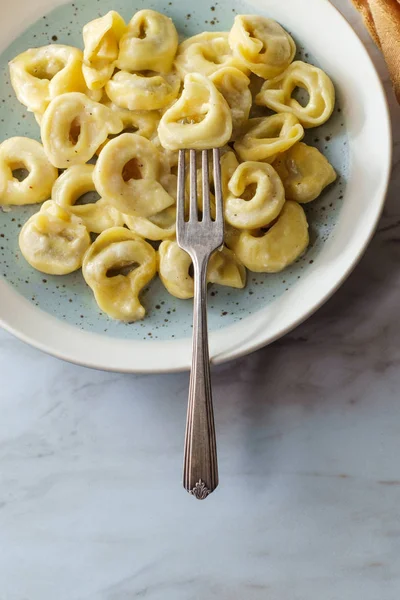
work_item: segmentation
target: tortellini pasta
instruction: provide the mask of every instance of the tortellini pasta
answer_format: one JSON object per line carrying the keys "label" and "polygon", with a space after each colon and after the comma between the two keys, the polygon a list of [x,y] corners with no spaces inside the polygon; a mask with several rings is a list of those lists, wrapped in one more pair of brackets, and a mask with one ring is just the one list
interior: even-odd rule
{"label": "tortellini pasta", "polygon": [[83,94],[79,93],[69,93],[58,96],[51,102],[44,115],[41,124],[41,135],[44,148],[48,158],[53,165],[59,168],[66,168],[78,164],[83,164],[92,158],[98,148],[107,138],[111,134],[119,133],[124,127],[121,119],[116,112],[101,104],[93,101]]}
{"label": "tortellini pasta", "polygon": [[[324,71],[310,64],[300,61],[296,61],[290,65],[286,71],[275,78],[265,82],[255,99],[258,105],[266,106],[276,112],[286,111],[294,114],[305,128],[312,128],[323,124],[331,117],[335,103],[335,91],[332,81]],[[291,96],[296,88],[305,89],[309,96],[308,101],[305,106]]]}
{"label": "tortellini pasta", "polygon": [[106,199],[118,210],[126,214],[141,217],[152,217],[175,203],[174,199],[164,188],[159,180],[162,174],[161,169],[161,162],[158,150],[149,140],[136,134],[125,133],[110,141],[101,152],[94,170],[94,179],[97,191],[102,197]]}
{"label": "tortellini pasta", "polygon": [[285,195],[283,185],[275,169],[267,163],[251,162],[243,162],[235,171],[228,184],[229,192],[225,199],[224,209],[227,222],[238,229],[254,229],[264,227],[268,225],[279,216],[285,202]]}
{"label": "tortellini pasta", "polygon": [[[37,113],[39,117],[44,113],[51,100],[62,94],[69,92],[79,92],[86,93],[88,90],[82,72],[83,54],[81,50],[69,46],[52,44],[48,46],[29,49],[18,56],[9,63],[10,75],[12,85],[19,101],[27,107],[29,111]],[[92,99],[99,100],[98,96]]]}
{"label": "tortellini pasta", "polygon": [[248,69],[263,79],[268,79],[276,76],[283,72],[293,60],[296,52],[296,46],[290,35],[275,21],[258,15],[237,15],[229,35],[229,43],[235,56],[239,58]]}
{"label": "tortellini pasta", "polygon": [[[189,273],[192,263],[190,256],[178,246],[177,242],[173,241],[165,241],[160,244],[158,255],[158,269],[160,277],[164,285],[170,294],[180,299],[188,299],[193,297],[194,293],[194,282],[193,277]],[[214,252],[210,259],[207,272],[207,282],[240,289],[244,287],[246,283],[246,273],[245,269],[233,252],[224,246],[222,249]]]}
{"label": "tortellini pasta", "polygon": [[150,70],[168,74],[172,67],[178,45],[178,35],[175,26],[170,18],[153,10],[145,9],[136,13],[128,25],[128,29],[120,41],[120,50],[117,65],[120,70],[133,71]]}
{"label": "tortellini pasta", "polygon": [[304,137],[304,130],[295,116],[289,113],[280,113],[269,117],[264,117],[249,119],[246,124],[243,131],[243,137],[235,143],[234,148],[242,160],[265,161],[272,163],[276,158],[278,154],[285,151]]}
{"label": "tortellini pasta", "polygon": [[323,189],[335,181],[337,177],[335,170],[322,153],[316,148],[312,147],[300,142],[283,154],[275,161],[274,166],[283,183],[287,199],[296,201],[300,203],[307,203],[312,201],[319,197]]}
{"label": "tortellini pasta", "polygon": [[93,179],[94,165],[86,164],[88,165],[78,165],[71,167],[63,172],[54,185],[52,192],[52,199],[59,205],[65,208],[71,213],[79,217],[90,232],[99,233],[109,228],[117,226],[122,226],[124,223],[123,215],[118,211],[108,202],[102,198],[92,203],[76,205],[76,202],[84,195],[96,191]]}
{"label": "tortellini pasta", "polygon": [[84,51],[84,63],[82,69],[85,80],[89,89],[93,90],[102,89],[113,74],[119,54],[119,44],[120,40],[127,28],[124,19],[115,11],[110,11],[105,15],[86,24],[83,29]]}
{"label": "tortellini pasta", "polygon": [[179,76],[175,73],[171,73],[163,75],[154,72],[140,73],[129,73],[125,71],[118,71],[106,85],[106,93],[113,103],[120,107],[128,109],[133,111],[138,110],[157,110],[162,109],[170,105],[177,98],[180,88],[181,82]]}
{"label": "tortellini pasta", "polygon": [[47,201],[42,206],[39,212],[33,215],[25,224],[21,230],[19,238],[20,249],[27,262],[36,269],[46,274],[59,275],[68,274],[80,268],[82,264],[83,257],[91,242],[89,233],[82,220],[52,201]]}
{"label": "tortellini pasta", "polygon": [[250,80],[243,72],[233,67],[224,67],[215,72],[210,78],[218,90],[225,98],[230,108],[232,120],[232,140],[236,139],[239,135],[244,124],[248,120],[252,103],[252,95],[249,88]]}
{"label": "tortellini pasta", "polygon": [[186,75],[184,82],[184,88],[181,96],[173,106],[166,111],[161,119],[158,129],[158,133],[161,144],[168,150],[176,150],[181,148],[204,149],[224,146],[232,136],[232,118],[228,104],[224,98],[209,79],[202,75],[193,73]]}
{"label": "tortellini pasta", "polygon": [[233,56],[228,40],[228,33],[224,32],[204,32],[187,39],[180,44],[175,62],[175,66],[183,78],[189,73],[199,73],[205,76],[210,76],[219,69],[223,67],[234,67],[248,73],[243,61]]}
{"label": "tortellini pasta", "polygon": [[[0,205],[20,205],[40,203],[50,198],[52,187],[58,176],[58,171],[49,161],[41,144],[34,140],[22,137],[12,137],[0,144]],[[20,169],[27,171],[27,176],[21,181],[13,175]]]}
{"label": "tortellini pasta", "polygon": [[100,308],[112,318],[127,322],[132,322],[142,319],[145,315],[145,309],[141,303],[139,296],[142,290],[151,280],[155,276],[157,268],[156,252],[150,244],[127,229],[122,227],[113,227],[100,234],[85,255],[82,268],[82,272],[86,282],[92,290]]}
{"label": "tortellini pasta", "polygon": [[308,223],[303,209],[298,203],[287,200],[276,222],[266,231],[262,229],[242,231],[236,235],[231,235],[225,241],[243,264],[252,272],[273,273],[280,272],[302,255],[309,244]]}

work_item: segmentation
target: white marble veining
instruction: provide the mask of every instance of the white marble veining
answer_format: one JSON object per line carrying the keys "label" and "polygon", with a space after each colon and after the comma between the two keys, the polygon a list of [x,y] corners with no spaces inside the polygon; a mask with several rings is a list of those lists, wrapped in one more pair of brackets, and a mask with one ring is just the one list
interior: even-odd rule
{"label": "white marble veining", "polygon": [[[102,373],[63,363],[24,345],[4,332],[0,332],[0,600],[200,600],[398,600],[400,591],[400,221],[400,125],[394,129],[395,153],[393,177],[385,212],[375,238],[355,272],[334,298],[307,322],[279,342],[251,356],[216,369],[214,375],[221,486],[205,503],[196,502],[181,489],[182,448],[187,395],[187,374],[164,376],[133,376]],[[388,90],[390,86],[383,60],[363,30],[359,18],[347,0],[336,1],[366,43]],[[393,122],[399,124],[400,110],[390,92]]]}

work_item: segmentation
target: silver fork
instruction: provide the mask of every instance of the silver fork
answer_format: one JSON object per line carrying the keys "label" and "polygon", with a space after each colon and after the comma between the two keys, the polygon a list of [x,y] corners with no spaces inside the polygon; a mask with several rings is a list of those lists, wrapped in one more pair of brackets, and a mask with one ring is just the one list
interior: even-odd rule
{"label": "silver fork", "polygon": [[207,324],[207,268],[210,255],[223,244],[224,234],[223,204],[221,184],[220,154],[218,149],[213,149],[213,167],[215,194],[215,220],[211,219],[209,180],[208,150],[202,150],[202,194],[203,204],[201,221],[198,213],[196,151],[190,149],[190,202],[189,219],[185,221],[185,150],[179,150],[177,216],[177,242],[192,258],[194,270],[194,305],[192,366],[190,380],[184,459],[183,483],[186,490],[198,499],[205,499],[218,486],[218,475],[216,441],[212,397]]}

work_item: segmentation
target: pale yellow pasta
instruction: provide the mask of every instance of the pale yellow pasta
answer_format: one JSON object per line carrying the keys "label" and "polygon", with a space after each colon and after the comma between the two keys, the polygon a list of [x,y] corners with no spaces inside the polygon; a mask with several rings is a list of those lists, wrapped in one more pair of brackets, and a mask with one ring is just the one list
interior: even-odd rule
{"label": "pale yellow pasta", "polygon": [[145,138],[136,134],[125,133],[110,141],[100,153],[94,172],[94,179],[97,190],[101,197],[105,198],[118,210],[126,214],[141,217],[152,217],[175,203],[174,198],[167,192],[159,181],[162,175],[160,154],[154,144]]}
{"label": "pale yellow pasta", "polygon": [[204,149],[224,146],[232,136],[232,119],[229,107],[226,101],[210,80],[202,75],[193,73],[186,75],[184,82],[184,88],[181,96],[173,106],[166,111],[161,119],[158,129],[158,135],[161,143],[167,150],[176,150],[181,148]]}
{"label": "pale yellow pasta", "polygon": [[227,32],[203,32],[187,39],[179,45],[178,52],[175,62],[175,66],[183,78],[189,73],[199,73],[205,76],[211,76],[214,72],[223,67],[235,67],[247,73],[249,72],[242,60],[234,56],[229,45]]}
{"label": "pale yellow pasta", "polygon": [[145,309],[141,304],[139,296],[142,290],[156,274],[157,266],[156,253],[152,246],[124,227],[113,227],[100,234],[85,255],[82,268],[82,272],[86,282],[90,287],[100,308],[112,318],[127,322],[132,322],[142,319],[145,315]]}
{"label": "pale yellow pasta", "polygon": [[138,110],[150,110],[148,111],[163,109],[170,105],[177,98],[181,85],[181,81],[178,75],[172,72],[168,74],[158,74],[154,72],[138,73],[129,73],[125,71],[118,71],[106,85],[106,93],[113,103],[122,108],[125,108],[133,111]]}
{"label": "pale yellow pasta", "polygon": [[126,32],[120,40],[120,50],[117,65],[120,70],[133,71],[150,70],[168,74],[172,67],[178,45],[178,34],[174,24],[170,18],[153,10],[145,9],[135,14],[129,24]]}
{"label": "pale yellow pasta", "polygon": [[43,117],[41,125],[41,136],[45,151],[52,164],[59,168],[66,168],[78,164],[83,164],[92,158],[98,148],[107,138],[111,134],[119,133],[124,127],[121,119],[116,112],[101,104],[93,101],[83,94],[79,93],[68,93],[56,97],[50,104]]}
{"label": "pale yellow pasta", "polygon": [[[29,138],[19,137],[12,137],[0,144],[0,205],[22,205],[39,203],[50,198],[52,187],[58,176],[58,170],[49,162],[42,145],[38,142]],[[18,169],[27,170],[27,176],[21,181],[14,176]]]}
{"label": "pale yellow pasta", "polygon": [[[175,204],[148,218],[129,215],[124,215],[124,222],[129,229],[141,237],[147,239],[154,241],[164,240],[174,238],[176,233],[176,206]],[[170,174],[162,178],[162,182],[163,186],[171,196],[176,200],[177,186],[177,176]]]}
{"label": "pale yellow pasta", "polygon": [[283,154],[275,161],[274,166],[283,183],[287,199],[296,201],[300,203],[307,203],[316,199],[321,193],[323,189],[335,181],[337,177],[335,170],[323,154],[316,148],[312,147],[300,142]]}
{"label": "pale yellow pasta", "polygon": [[304,137],[304,129],[295,116],[289,113],[281,113],[268,117],[262,117],[250,119],[242,129],[243,137],[234,144],[234,149],[242,160],[273,162],[279,153],[284,152]]}
{"label": "pale yellow pasta", "polygon": [[92,203],[77,205],[75,204],[82,196],[91,192],[97,192],[93,180],[94,165],[86,164],[88,165],[76,165],[64,171],[54,185],[52,192],[52,199],[59,205],[69,210],[69,212],[79,217],[87,228],[89,232],[99,233],[111,227],[118,226],[122,226],[124,223],[123,215],[118,211],[108,202],[102,198]]}
{"label": "pale yellow pasta", "polygon": [[89,89],[93,90],[102,89],[113,74],[119,54],[119,43],[121,38],[126,31],[127,27],[122,17],[115,11],[110,11],[105,15],[86,24],[83,30],[84,52],[84,63],[82,69],[85,80]]}
{"label": "pale yellow pasta", "polygon": [[[332,81],[324,71],[310,64],[300,61],[296,61],[290,65],[286,71],[277,77],[265,82],[255,99],[258,105],[266,106],[277,112],[287,111],[295,115],[304,127],[309,128],[319,126],[325,123],[331,117],[335,103],[335,91]],[[291,96],[297,87],[306,90],[309,96],[308,102],[304,106]]]}
{"label": "pale yellow pasta", "polygon": [[276,222],[266,231],[261,230],[245,231],[228,236],[226,242],[240,260],[249,270],[254,272],[271,273],[280,272],[300,257],[305,251],[309,243],[308,225],[303,208],[298,203],[287,200]]}
{"label": "pale yellow pasta", "polygon": [[[123,128],[121,133],[136,133],[148,139],[152,139],[156,135],[157,129],[161,116],[158,111],[134,111],[121,108],[109,101],[103,102],[103,104],[114,110],[123,123]],[[110,140],[112,136],[106,139],[104,143],[100,145],[96,152],[97,155]]]}
{"label": "pale yellow pasta", "polygon": [[[158,270],[160,278],[170,294],[180,299],[188,299],[193,297],[194,293],[194,282],[193,277],[189,273],[192,263],[190,256],[178,246],[177,242],[168,240],[161,243],[158,252]],[[210,259],[207,272],[207,282],[240,289],[244,287],[246,283],[246,272],[245,268],[236,257],[234,253],[224,246],[222,249],[214,252]]]}
{"label": "pale yellow pasta", "polygon": [[234,140],[240,135],[244,123],[248,120],[252,103],[252,95],[249,88],[250,80],[243,72],[233,67],[224,67],[215,72],[210,78],[218,90],[225,98],[230,108],[232,120],[232,134],[231,139]]}
{"label": "pale yellow pasta", "polygon": [[47,274],[58,275],[68,274],[80,268],[82,264],[83,257],[90,245],[90,236],[82,220],[52,201],[47,201],[42,206],[40,211],[32,216],[25,224],[21,230],[19,238],[19,243],[22,254],[30,265],[36,269]]}
{"label": "pale yellow pasta", "polygon": [[[53,98],[68,92],[89,92],[82,71],[83,54],[81,50],[69,46],[52,44],[48,46],[30,49],[19,55],[9,63],[11,82],[18,100],[27,107],[29,111],[42,115]],[[99,95],[92,99],[99,100]]]}
{"label": "pale yellow pasta", "polygon": [[285,70],[293,60],[296,52],[296,46],[291,36],[275,21],[259,15],[236,15],[234,24],[229,34],[229,43],[234,55],[242,61],[245,66],[255,74],[265,79],[277,76]]}
{"label": "pale yellow pasta", "polygon": [[235,171],[228,184],[229,192],[225,198],[224,211],[226,221],[235,228],[242,229],[253,229],[265,227],[278,217],[285,202],[284,187],[275,169],[269,163],[249,162],[241,163]]}

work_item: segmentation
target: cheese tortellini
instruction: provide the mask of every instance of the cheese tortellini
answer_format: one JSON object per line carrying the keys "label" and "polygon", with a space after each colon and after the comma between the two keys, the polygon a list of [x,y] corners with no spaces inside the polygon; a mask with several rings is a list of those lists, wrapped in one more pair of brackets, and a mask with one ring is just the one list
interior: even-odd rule
{"label": "cheese tortellini", "polygon": [[46,274],[63,275],[71,273],[81,267],[84,255],[91,243],[90,236],[87,229],[80,218],[72,214],[52,201],[47,201],[42,206],[39,212],[33,215],[25,224],[21,230],[19,238],[20,249],[27,262],[36,269]]}
{"label": "cheese tortellini", "polygon": [[274,166],[283,183],[287,199],[296,201],[300,203],[307,203],[316,199],[321,193],[323,189],[335,181],[337,177],[335,170],[322,153],[316,148],[312,147],[300,142],[284,153],[274,162]]}
{"label": "cheese tortellini", "polygon": [[[34,140],[22,137],[12,137],[0,144],[0,205],[20,205],[40,203],[50,198],[52,187],[58,176],[58,171],[49,161],[41,144]],[[26,171],[27,175],[22,181],[13,175],[20,169]]]}
{"label": "cheese tortellini", "polygon": [[122,227],[114,227],[100,234],[85,255],[83,263],[82,272],[86,282],[92,290],[100,308],[112,318],[127,322],[132,322],[142,319],[145,315],[145,309],[138,298],[142,290],[151,280],[155,276],[157,268],[156,252],[150,244],[127,229]]}
{"label": "cheese tortellini", "polygon": [[158,133],[161,144],[169,150],[176,150],[181,148],[204,149],[223,146],[230,140],[232,133],[232,118],[228,103],[208,77],[198,74],[192,73],[185,76],[184,88],[181,96],[174,105],[165,112],[159,124]]}
{"label": "cheese tortellini", "polygon": [[120,41],[119,54],[117,65],[120,70],[133,71],[149,70],[167,73],[171,70],[178,45],[178,34],[172,20],[164,15],[152,10],[145,9],[136,13],[130,22],[127,30]]}
{"label": "cheese tortellini", "polygon": [[[332,115],[336,95],[329,77],[319,68],[294,59],[296,47],[291,35],[271,19],[257,15],[236,15],[231,32],[202,32],[178,43],[178,33],[170,17],[150,9],[139,10],[127,23],[114,9],[93,19],[83,29],[83,50],[59,43],[27,50],[10,62],[10,76],[17,98],[34,116],[40,128],[41,141],[16,136],[0,143],[0,206],[45,203],[22,227],[19,238],[20,251],[33,268],[52,275],[69,274],[82,268],[82,274],[100,309],[111,318],[130,323],[144,318],[146,311],[140,296],[157,274],[167,291],[180,300],[194,297],[193,260],[176,242],[178,151],[220,149],[221,183],[224,206],[225,234],[223,247],[210,256],[206,282],[241,289],[246,285],[247,270],[259,273],[277,273],[298,259],[309,245],[307,217],[301,205],[315,200],[336,178],[335,169],[317,149],[303,143],[304,129],[321,125]],[[215,218],[215,184],[210,151],[209,178],[211,219]],[[197,194],[199,213],[203,210],[201,159],[197,153]],[[189,213],[190,168],[186,168],[185,213]]]}
{"label": "cheese tortellini", "polygon": [[[285,111],[294,114],[305,128],[312,128],[323,124],[331,117],[335,103],[335,91],[332,81],[324,71],[310,64],[300,61],[296,61],[290,65],[286,71],[275,78],[265,82],[256,98],[256,104],[265,106],[277,112]],[[304,89],[308,93],[309,98],[305,106],[291,96],[296,88]]]}
{"label": "cheese tortellini", "polygon": [[293,60],[296,52],[296,47],[292,38],[279,24],[272,20],[258,15],[237,15],[229,35],[229,43],[235,57],[239,58],[248,69],[263,79],[273,78],[283,72]]}

